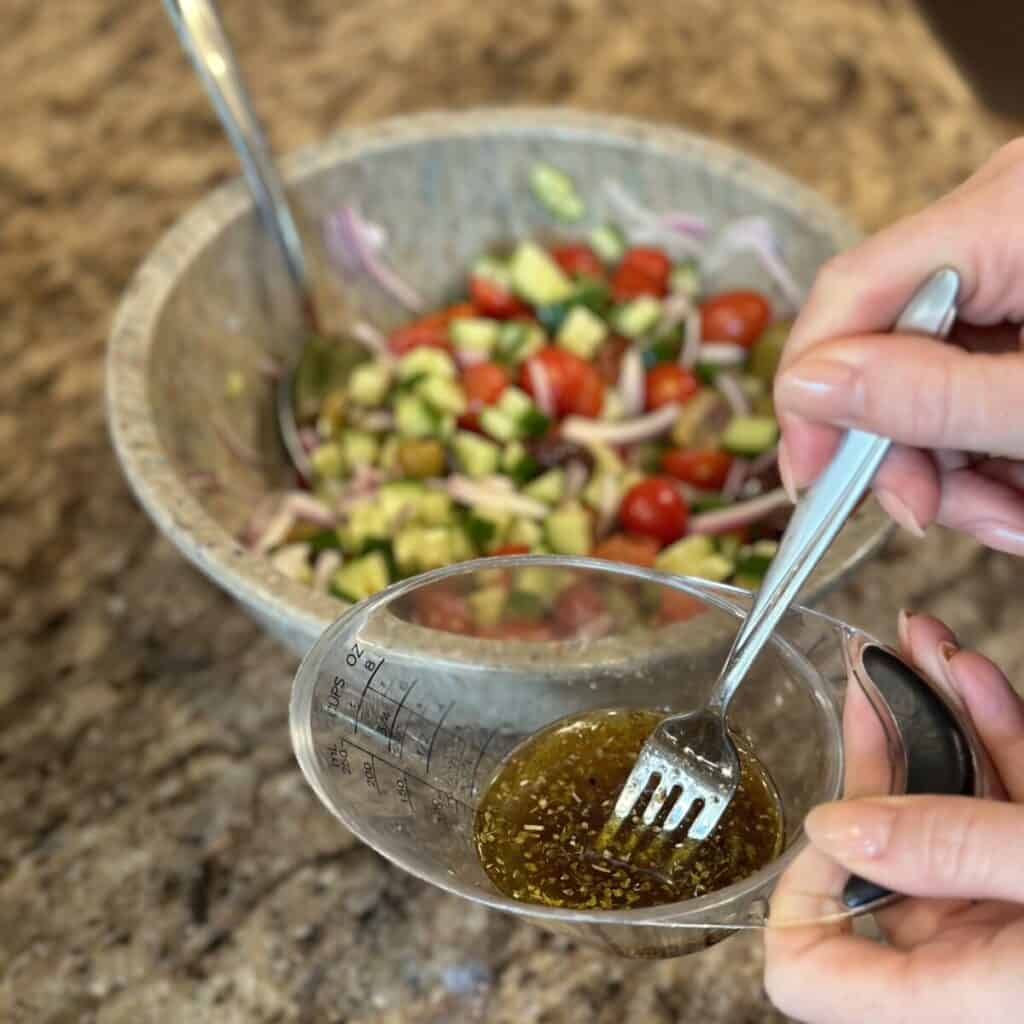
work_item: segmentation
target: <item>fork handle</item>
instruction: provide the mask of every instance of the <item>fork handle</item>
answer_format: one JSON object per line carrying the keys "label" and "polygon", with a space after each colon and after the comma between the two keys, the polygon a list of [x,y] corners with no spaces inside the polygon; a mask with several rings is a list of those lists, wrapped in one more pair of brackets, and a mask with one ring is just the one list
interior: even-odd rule
{"label": "fork handle", "polygon": [[[894,653],[878,645],[868,644],[862,650],[859,661],[864,673],[881,694],[891,709],[902,738],[906,761],[905,793],[974,796],[978,774],[969,739],[948,706],[931,685]],[[842,899],[845,907],[852,910],[860,909],[893,894],[890,890],[857,876],[851,876],[844,887]]]}
{"label": "fork handle", "polygon": [[[832,461],[797,506],[752,605],[737,634],[708,705],[724,711],[730,699],[781,618],[863,496],[892,444],[891,440],[858,430],[847,431]],[[944,267],[933,274],[915,293],[895,324],[895,330],[946,337],[955,317],[959,280],[956,270]]]}

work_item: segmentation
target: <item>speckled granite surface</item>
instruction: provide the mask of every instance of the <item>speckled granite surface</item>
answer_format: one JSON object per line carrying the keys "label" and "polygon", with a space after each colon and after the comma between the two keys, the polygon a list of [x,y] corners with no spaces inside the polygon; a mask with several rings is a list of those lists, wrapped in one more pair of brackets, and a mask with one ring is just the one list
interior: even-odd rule
{"label": "speckled granite surface", "polygon": [[[0,1020],[33,1024],[191,1022],[731,1022],[779,1022],[760,991],[758,942],[742,938],[689,960],[652,964],[615,961],[443,896],[389,868],[321,812],[293,764],[285,725],[292,662],[163,543],[130,498],[107,443],[100,400],[103,339],[118,291],[162,229],[210,186],[235,171],[231,154],[185,65],[155,0],[6,0],[0,68],[0,309],[0,395]],[[911,209],[958,181],[1007,134],[985,118],[903,2],[654,0],[520,0],[515,5],[389,0],[224,0],[225,11],[276,145],[287,149],[345,125],[395,112],[493,102],[558,102],[678,122],[751,148],[819,188],[871,227]],[[900,540],[831,606],[840,614],[887,637],[900,604],[936,611],[1022,678],[1024,646],[1011,627],[1024,615],[1024,592],[1011,561],[938,534],[917,545]]]}

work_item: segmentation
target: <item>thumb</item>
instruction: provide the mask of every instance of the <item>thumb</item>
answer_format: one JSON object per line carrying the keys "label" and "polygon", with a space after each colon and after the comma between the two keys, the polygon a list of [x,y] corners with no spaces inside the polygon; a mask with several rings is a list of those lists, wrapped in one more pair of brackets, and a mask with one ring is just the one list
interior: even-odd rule
{"label": "thumb", "polygon": [[805,827],[812,844],[853,872],[901,894],[923,897],[1001,900],[1024,903],[1024,806],[963,797],[911,796],[844,801],[815,808],[807,817]]}
{"label": "thumb", "polygon": [[1016,457],[1024,456],[1024,438],[1015,420],[1024,386],[1024,355],[1020,351],[998,354],[973,354],[940,341],[912,335],[864,335],[821,343],[806,351],[780,374],[775,385],[775,401],[781,417],[794,416],[839,427],[864,429],[916,448],[971,451]]}

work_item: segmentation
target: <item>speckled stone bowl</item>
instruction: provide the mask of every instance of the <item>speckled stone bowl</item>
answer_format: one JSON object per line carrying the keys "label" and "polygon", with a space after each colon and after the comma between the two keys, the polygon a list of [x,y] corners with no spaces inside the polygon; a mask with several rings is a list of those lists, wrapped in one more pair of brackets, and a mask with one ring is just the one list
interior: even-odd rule
{"label": "speckled stone bowl", "polygon": [[[178,549],[296,653],[304,653],[344,608],[340,602],[284,577],[238,542],[239,534],[260,498],[286,481],[287,466],[275,432],[271,384],[262,368],[268,355],[286,353],[298,337],[281,265],[261,229],[242,181],[218,189],[181,219],[144,262],[122,300],[111,334],[107,367],[108,419],[119,458],[141,504]],[[364,277],[339,278],[325,263],[318,226],[327,212],[347,202],[388,231],[387,259],[430,300],[439,300],[461,280],[468,262],[491,244],[553,228],[525,184],[529,167],[541,158],[572,174],[589,205],[586,227],[609,217],[600,183],[613,178],[654,209],[693,209],[715,224],[745,214],[767,214],[778,230],[785,258],[803,284],[823,261],[856,238],[856,232],[828,203],[784,175],[732,149],[679,130],[608,117],[556,110],[487,111],[419,115],[346,132],[286,160],[284,168],[317,272],[321,304],[339,324],[360,315],[386,329],[402,319],[397,306]],[[813,578],[809,597],[819,596],[880,545],[887,528],[884,514],[870,502],[845,529]],[[770,286],[755,264],[739,259],[716,284]],[[226,397],[225,377],[236,370],[245,383],[241,395]]]}

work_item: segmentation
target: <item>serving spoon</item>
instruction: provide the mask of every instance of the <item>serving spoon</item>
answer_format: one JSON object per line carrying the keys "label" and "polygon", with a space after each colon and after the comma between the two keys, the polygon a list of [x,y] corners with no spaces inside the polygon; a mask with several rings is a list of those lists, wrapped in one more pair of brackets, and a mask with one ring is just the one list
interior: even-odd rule
{"label": "serving spoon", "polygon": [[[304,325],[310,333],[320,333],[321,324],[313,294],[312,284],[300,234],[266,138],[255,113],[214,0],[163,0],[181,42],[209,96],[220,121],[238,157],[263,225],[279,248],[300,309]],[[300,435],[294,407],[294,361],[278,379],[275,391],[276,418],[280,437],[290,460],[304,480],[312,480],[312,468]]]}

